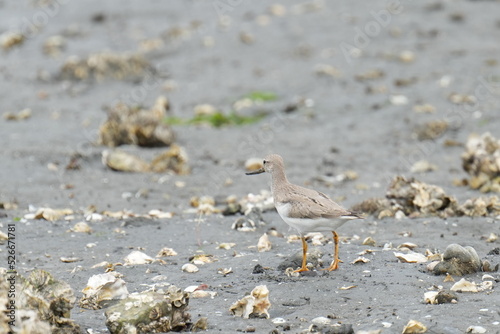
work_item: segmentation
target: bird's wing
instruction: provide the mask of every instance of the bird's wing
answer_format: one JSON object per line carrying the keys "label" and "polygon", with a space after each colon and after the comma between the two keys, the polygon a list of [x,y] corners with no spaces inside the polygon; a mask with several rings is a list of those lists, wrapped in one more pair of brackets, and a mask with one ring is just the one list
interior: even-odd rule
{"label": "bird's wing", "polygon": [[288,190],[288,194],[287,199],[281,202],[290,204],[288,215],[291,218],[307,218],[314,219],[321,218],[334,219],[338,218],[343,219],[352,219],[361,218],[356,214],[343,208],[332,200],[326,195],[320,192],[313,190],[297,186],[295,186]]}

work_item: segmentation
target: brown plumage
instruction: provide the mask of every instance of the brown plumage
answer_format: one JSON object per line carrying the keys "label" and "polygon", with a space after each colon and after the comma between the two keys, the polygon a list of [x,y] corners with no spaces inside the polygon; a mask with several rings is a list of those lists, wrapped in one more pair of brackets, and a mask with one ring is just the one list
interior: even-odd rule
{"label": "brown plumage", "polygon": [[298,230],[301,236],[303,248],[303,257],[302,266],[297,271],[307,271],[306,262],[307,244],[303,235],[308,232],[316,232],[331,231],[333,234],[335,246],[334,260],[327,270],[334,270],[338,268],[338,235],[335,230],[349,220],[356,219],[362,219],[362,217],[353,212],[346,210],[323,193],[296,185],[290,183],[286,177],[283,159],[278,154],[271,154],[266,157],[263,162],[264,167],[254,172],[247,173],[247,175],[259,174],[265,172],[270,173],[272,178],[272,184],[271,188],[275,206],[279,214],[286,223],[292,227]]}

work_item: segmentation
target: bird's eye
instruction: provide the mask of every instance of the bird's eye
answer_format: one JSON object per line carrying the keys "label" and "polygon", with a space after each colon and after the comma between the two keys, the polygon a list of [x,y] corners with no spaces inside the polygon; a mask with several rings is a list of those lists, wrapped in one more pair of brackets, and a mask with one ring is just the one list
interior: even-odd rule
{"label": "bird's eye", "polygon": [[264,166],[267,162],[266,160],[263,160],[263,161]]}

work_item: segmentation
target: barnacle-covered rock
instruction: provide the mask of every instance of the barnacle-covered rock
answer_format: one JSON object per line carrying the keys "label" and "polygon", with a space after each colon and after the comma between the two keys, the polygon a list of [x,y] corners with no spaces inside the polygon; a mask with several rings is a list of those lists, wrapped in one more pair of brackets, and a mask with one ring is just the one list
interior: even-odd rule
{"label": "barnacle-covered rock", "polygon": [[[45,333],[50,332],[59,334],[68,333],[80,334],[80,326],[70,319],[70,312],[74,305],[76,298],[73,291],[69,285],[65,282],[57,280],[49,273],[43,270],[37,270],[31,272],[27,278],[17,275],[14,280],[16,287],[16,323],[19,327],[19,333]],[[9,275],[3,275],[0,279],[0,286],[4,285],[3,280],[11,278]]]}
{"label": "barnacle-covered rock", "polygon": [[480,271],[482,264],[476,251],[470,246],[463,247],[457,244],[450,244],[446,249],[443,255],[443,259],[433,269],[434,274],[439,275],[449,274],[453,276],[461,276],[474,273]]}
{"label": "barnacle-covered rock", "polygon": [[469,137],[465,147],[466,151],[462,155],[462,164],[463,168],[471,177],[468,183],[471,188],[480,190],[482,192],[500,192],[500,139],[497,139],[488,132],[479,136],[474,134]]}
{"label": "barnacle-covered rock", "polygon": [[171,129],[164,121],[169,109],[169,101],[161,95],[156,101],[155,105],[150,110],[135,106],[130,106],[123,103],[119,103],[108,111],[108,119],[100,126],[100,136],[99,143],[107,146],[114,147],[126,144],[132,144],[147,147],[152,147],[167,146],[173,143],[174,139],[174,135]]}
{"label": "barnacle-covered rock", "polygon": [[120,54],[108,52],[92,54],[84,59],[73,56],[67,59],[63,65],[60,72],[60,78],[64,80],[84,80],[91,79],[99,81],[109,78],[120,80],[127,79],[136,79],[144,77],[148,71],[152,72],[153,69],[149,62],[140,54]]}
{"label": "barnacle-covered rock", "polygon": [[135,334],[158,333],[173,331],[180,331],[188,329],[191,325],[190,321],[191,317],[186,309],[189,301],[189,294],[174,286],[169,286],[165,294],[152,291],[131,294],[117,304],[110,307],[105,311],[106,319],[106,324],[111,334]]}
{"label": "barnacle-covered rock", "polygon": [[88,309],[99,309],[103,307],[107,301],[122,299],[129,294],[124,282],[115,272],[113,273],[98,274],[90,277],[86,286],[82,291],[83,295],[79,302],[80,307]]}

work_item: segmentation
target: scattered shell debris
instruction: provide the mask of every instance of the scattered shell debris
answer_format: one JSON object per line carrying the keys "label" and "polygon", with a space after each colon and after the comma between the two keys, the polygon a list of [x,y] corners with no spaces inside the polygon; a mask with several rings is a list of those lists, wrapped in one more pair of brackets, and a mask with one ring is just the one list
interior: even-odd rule
{"label": "scattered shell debris", "polygon": [[[30,272],[28,277],[17,275],[15,280],[16,292],[16,314],[22,321],[18,320],[16,323],[16,333],[60,333],[77,334],[81,333],[80,326],[71,319],[71,311],[74,305],[76,298],[72,289],[66,282],[55,279],[51,274],[44,270],[36,269]],[[5,279],[9,276],[2,274],[0,276],[0,291],[9,291],[9,282]],[[7,322],[0,321],[0,330]],[[0,301],[5,305],[9,302],[5,299]],[[7,326],[5,333],[10,332],[11,329]]]}
{"label": "scattered shell debris", "polygon": [[129,294],[125,281],[120,278],[118,272],[108,273],[94,275],[89,278],[87,285],[82,291],[83,295],[79,302],[79,306],[83,308],[96,310],[105,307],[107,302],[114,300],[118,300],[126,298]]}
{"label": "scattered shell debris", "polygon": [[482,192],[500,192],[500,139],[495,138],[488,131],[480,136],[475,134],[469,136],[468,140],[465,146],[465,151],[462,155],[462,163],[463,169],[471,176],[467,183],[472,189],[476,189]]}
{"label": "scattered shell debris", "polygon": [[29,213],[24,215],[25,220],[26,219],[43,219],[49,221],[54,221],[62,219],[66,217],[66,216],[73,215],[74,211],[71,209],[65,208],[67,209],[62,209],[42,208],[38,208],[35,213]]}
{"label": "scattered shell debris", "polygon": [[149,73],[154,74],[153,68],[147,60],[141,54],[128,54],[126,53],[120,54],[108,52],[90,54],[85,60],[75,56],[69,57],[62,66],[58,77],[63,80],[74,80],[78,81],[91,79],[98,81],[102,81],[109,78],[118,80],[129,79],[133,80],[142,78]]}
{"label": "scattered shell debris", "polygon": [[254,288],[249,295],[246,296],[232,305],[229,310],[233,315],[241,317],[248,319],[250,317],[261,317],[270,318],[269,311],[271,304],[269,300],[269,291],[266,285],[261,285]]}
{"label": "scattered shell debris", "polygon": [[149,291],[138,293],[132,293],[127,298],[120,300],[117,304],[110,307],[105,311],[106,321],[106,325],[111,334],[123,334],[132,333],[141,334],[189,330],[192,325],[191,321],[191,315],[187,312],[187,308],[189,301],[189,293],[183,291],[175,286],[171,285],[164,293]]}
{"label": "scattered shell debris", "polygon": [[422,217],[436,216],[444,218],[458,216],[496,216],[500,215],[500,199],[496,196],[475,198],[466,200],[463,204],[459,204],[455,197],[447,195],[441,187],[424,183],[413,178],[406,178],[402,176],[396,176],[391,182],[384,198],[371,198],[357,204],[351,208],[353,211],[362,212],[373,215],[381,219],[388,217],[407,217],[411,218]]}
{"label": "scattered shell debris", "polygon": [[112,147],[129,144],[145,147],[157,147],[168,146],[172,144],[174,140],[174,134],[170,127],[164,121],[170,107],[169,100],[163,96],[159,96],[151,109],[146,109],[136,106],[130,106],[120,102],[108,110],[108,118],[101,126],[99,131],[100,133],[99,144]]}

